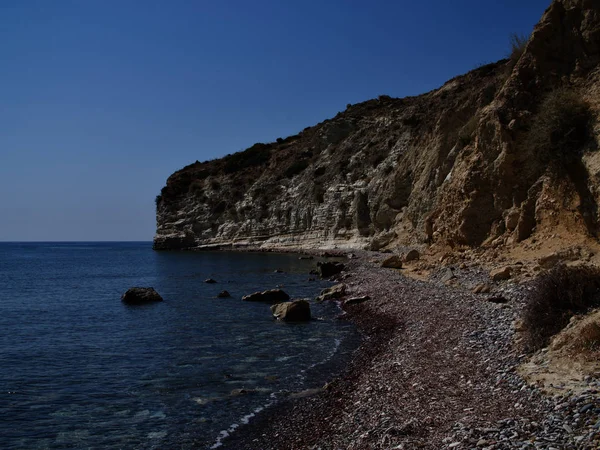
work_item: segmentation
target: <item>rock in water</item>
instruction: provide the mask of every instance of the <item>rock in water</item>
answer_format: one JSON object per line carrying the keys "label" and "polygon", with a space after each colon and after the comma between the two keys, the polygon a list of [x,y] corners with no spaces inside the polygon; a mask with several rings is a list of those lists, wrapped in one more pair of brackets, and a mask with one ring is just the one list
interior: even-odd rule
{"label": "rock in water", "polygon": [[399,255],[395,255],[387,258],[383,261],[381,267],[386,268],[401,269],[402,267],[402,259]]}
{"label": "rock in water", "polygon": [[204,282],[209,284],[213,284],[217,283],[217,281],[211,278],[209,278],[204,281]]}
{"label": "rock in water", "polygon": [[304,300],[293,300],[295,301],[275,304],[271,308],[273,315],[277,320],[291,322],[297,322],[310,321],[311,319],[310,305],[308,301]]}
{"label": "rock in water", "polygon": [[323,290],[322,290],[320,295],[315,299],[320,302],[327,300],[337,299],[343,297],[346,293],[346,286],[343,284],[339,284]]}
{"label": "rock in water", "polygon": [[261,292],[256,292],[242,297],[243,302],[244,301],[263,302],[275,304],[276,303],[280,303],[289,300],[289,295],[280,289],[273,289]]}
{"label": "rock in water", "polygon": [[337,262],[318,262],[317,265],[318,274],[323,278],[327,278],[335,275],[341,272],[345,267],[343,263]]}
{"label": "rock in water", "polygon": [[366,295],[362,296],[354,297],[348,299],[345,301],[345,305],[350,305],[362,303],[366,301],[370,300],[370,296]]}
{"label": "rock in water", "polygon": [[218,298],[227,298],[231,297],[230,293],[226,290],[220,291],[217,295]]}
{"label": "rock in water", "polygon": [[155,302],[160,302],[164,300],[153,287],[132,287],[125,292],[121,297],[121,299],[124,303],[131,304],[139,304]]}

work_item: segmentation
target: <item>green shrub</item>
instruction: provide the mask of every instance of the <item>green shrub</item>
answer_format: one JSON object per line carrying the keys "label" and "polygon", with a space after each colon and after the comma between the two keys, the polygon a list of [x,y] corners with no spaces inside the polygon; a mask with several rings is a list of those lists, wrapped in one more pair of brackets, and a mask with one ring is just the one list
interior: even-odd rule
{"label": "green shrub", "polygon": [[321,167],[317,167],[314,171],[314,175],[315,177],[319,177],[325,174],[327,168],[325,167],[327,166],[319,166]]}
{"label": "green shrub", "polygon": [[576,314],[585,312],[594,307],[600,306],[600,269],[592,266],[584,266],[570,267],[559,265],[539,278],[534,284],[523,313],[523,321],[525,328],[525,344],[528,351],[535,351],[548,345],[552,336],[558,333],[568,324],[571,317]]}
{"label": "green shrub", "polygon": [[188,190],[189,193],[196,195],[201,195],[203,191],[204,183],[199,180],[195,180],[190,183]]}
{"label": "green shrub", "polygon": [[294,162],[285,170],[284,175],[287,178],[291,178],[305,170],[309,165],[309,162],[306,160],[300,160]]}
{"label": "green shrub", "polygon": [[581,152],[590,135],[591,110],[578,93],[568,88],[558,88],[547,95],[532,122],[525,140],[525,144],[528,150],[547,160],[558,159],[559,163],[569,162],[576,158],[581,156]]}
{"label": "green shrub", "polygon": [[224,172],[228,174],[234,173],[247,168],[263,165],[270,160],[272,144],[257,143],[248,149],[225,157],[225,161]]}

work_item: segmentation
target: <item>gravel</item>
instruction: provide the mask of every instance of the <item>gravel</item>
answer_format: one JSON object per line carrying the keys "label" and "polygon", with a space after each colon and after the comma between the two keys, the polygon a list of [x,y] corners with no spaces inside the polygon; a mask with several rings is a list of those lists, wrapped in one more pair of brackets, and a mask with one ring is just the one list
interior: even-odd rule
{"label": "gravel", "polygon": [[[346,281],[348,297],[368,295],[370,300],[346,306],[344,317],[353,321],[364,336],[364,341],[344,374],[332,380],[320,394],[284,403],[257,417],[237,436],[225,443],[225,448],[246,449],[411,449],[595,449],[600,448],[600,381],[593,377],[587,377],[588,388],[582,393],[565,392],[562,396],[548,397],[535,387],[529,385],[516,373],[516,367],[527,358],[513,344],[513,323],[518,317],[529,287],[525,285],[491,283],[486,272],[476,267],[451,268],[455,278],[448,280],[446,267],[433,273],[429,282],[419,281],[403,276],[401,271],[380,268],[376,262],[370,262],[378,254],[358,253],[358,257],[348,260],[346,272],[353,276]],[[487,281],[493,288],[489,294],[471,294],[472,286]],[[485,301],[492,296],[505,298],[508,302],[501,304]]]}

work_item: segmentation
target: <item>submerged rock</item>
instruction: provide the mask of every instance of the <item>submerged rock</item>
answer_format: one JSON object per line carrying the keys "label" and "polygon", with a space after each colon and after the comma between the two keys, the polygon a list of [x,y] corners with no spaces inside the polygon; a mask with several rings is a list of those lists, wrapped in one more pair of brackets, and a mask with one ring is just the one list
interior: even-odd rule
{"label": "submerged rock", "polygon": [[217,283],[217,281],[211,278],[209,278],[204,281],[204,282],[209,284],[213,284]]}
{"label": "submerged rock", "polygon": [[289,295],[280,289],[274,289],[261,292],[256,292],[242,297],[243,302],[244,301],[273,303],[285,302],[290,299]]}
{"label": "submerged rock", "polygon": [[231,297],[230,293],[226,290],[220,291],[217,295],[218,298],[227,298]]}
{"label": "submerged rock", "polygon": [[124,303],[131,304],[139,304],[155,302],[160,302],[164,300],[153,287],[132,287],[125,292],[121,297],[121,299]]}
{"label": "submerged rock", "polygon": [[310,305],[308,301],[304,300],[295,300],[291,302],[284,302],[271,306],[271,310],[273,315],[277,320],[291,322],[296,322],[311,321],[311,316]]}
{"label": "submerged rock", "polygon": [[318,262],[317,265],[317,270],[319,275],[323,278],[327,278],[335,275],[341,272],[345,267],[344,263],[336,262]]}

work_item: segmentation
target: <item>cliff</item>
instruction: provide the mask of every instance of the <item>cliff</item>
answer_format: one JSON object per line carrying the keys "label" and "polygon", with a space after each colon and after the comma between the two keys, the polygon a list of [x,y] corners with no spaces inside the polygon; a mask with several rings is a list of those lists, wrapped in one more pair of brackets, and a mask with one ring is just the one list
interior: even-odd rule
{"label": "cliff", "polygon": [[274,143],[256,144],[242,152],[207,162],[196,162],[171,175],[157,199],[157,232],[153,242],[156,249],[175,249],[231,245],[240,246],[322,248],[363,248],[378,249],[400,245],[429,245],[509,247],[530,239],[556,239],[565,234],[593,240],[597,231],[600,188],[600,153],[596,151],[600,130],[597,116],[600,106],[600,2],[596,0],[555,0],[548,8],[523,49],[514,53],[510,59],[487,65],[450,80],[437,90],[415,97],[399,99],[384,97],[349,106],[333,118]]}

